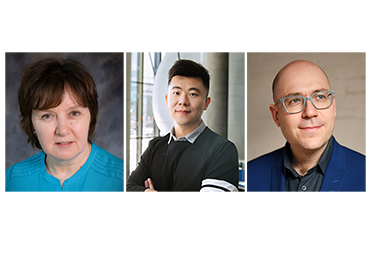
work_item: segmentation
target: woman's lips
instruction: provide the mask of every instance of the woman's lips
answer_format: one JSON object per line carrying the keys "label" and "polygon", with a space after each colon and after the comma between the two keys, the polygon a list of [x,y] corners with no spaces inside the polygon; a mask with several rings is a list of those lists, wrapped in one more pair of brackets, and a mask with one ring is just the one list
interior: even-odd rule
{"label": "woman's lips", "polygon": [[300,129],[307,132],[315,132],[321,128],[323,126],[312,126],[308,127],[299,127],[299,129]]}
{"label": "woman's lips", "polygon": [[73,142],[71,141],[67,141],[69,142],[57,142],[56,145],[61,148],[69,148],[72,144]]}

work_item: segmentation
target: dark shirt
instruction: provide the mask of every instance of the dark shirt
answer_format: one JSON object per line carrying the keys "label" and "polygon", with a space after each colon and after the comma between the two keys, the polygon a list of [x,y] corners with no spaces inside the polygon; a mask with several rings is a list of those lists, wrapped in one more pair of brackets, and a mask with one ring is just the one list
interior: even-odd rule
{"label": "dark shirt", "polygon": [[334,144],[333,135],[329,141],[318,163],[312,168],[303,176],[299,175],[293,167],[291,162],[292,158],[292,153],[289,142],[287,142],[285,148],[284,163],[285,185],[285,191],[320,191],[320,190],[325,173],[332,154]]}
{"label": "dark shirt", "polygon": [[145,191],[144,181],[150,177],[153,182],[154,188],[159,191],[203,191],[212,189],[225,190],[225,186],[228,191],[237,191],[238,181],[238,154],[235,145],[226,139],[215,133],[206,127],[200,135],[199,134],[192,144],[190,136],[185,140],[181,139],[178,140],[170,139],[170,133],[163,137],[159,137],[152,140],[142,156],[138,166],[131,174],[127,180],[126,185],[126,191]]}

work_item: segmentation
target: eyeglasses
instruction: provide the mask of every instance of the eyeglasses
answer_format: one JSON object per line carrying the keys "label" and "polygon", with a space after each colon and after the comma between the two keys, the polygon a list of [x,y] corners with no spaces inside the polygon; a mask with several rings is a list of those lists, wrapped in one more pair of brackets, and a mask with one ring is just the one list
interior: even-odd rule
{"label": "eyeglasses", "polygon": [[332,105],[335,92],[330,90],[326,90],[318,92],[317,92],[313,94],[309,97],[304,97],[300,95],[294,95],[285,97],[278,100],[275,104],[276,106],[279,101],[283,104],[284,109],[287,113],[292,114],[299,113],[303,111],[305,107],[307,99],[308,100],[310,100],[314,107],[319,110],[328,108]]}

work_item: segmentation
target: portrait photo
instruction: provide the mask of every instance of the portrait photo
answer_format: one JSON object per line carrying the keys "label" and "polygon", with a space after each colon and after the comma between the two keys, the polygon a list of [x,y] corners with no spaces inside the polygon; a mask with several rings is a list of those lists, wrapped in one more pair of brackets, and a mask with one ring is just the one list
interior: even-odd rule
{"label": "portrait photo", "polygon": [[247,118],[248,134],[247,132],[248,191],[365,191],[365,112],[366,78],[365,67],[366,57],[365,53],[247,53],[247,60],[247,101],[248,105]]}
{"label": "portrait photo", "polygon": [[[123,191],[123,63],[123,53],[6,53],[6,175],[6,190],[21,191]],[[26,164],[21,162],[31,159],[44,152],[44,156],[39,156],[45,161]],[[91,166],[102,166],[100,173],[95,175],[86,167]],[[105,183],[92,182],[86,179],[103,179],[102,175],[107,176]],[[27,174],[32,175],[32,180],[27,181]],[[20,167],[10,167],[15,164],[24,164]],[[109,163],[99,163],[99,158]],[[38,172],[31,171],[32,167],[37,168]],[[23,183],[20,178],[24,179],[28,183]],[[62,179],[59,186],[57,179]],[[15,178],[9,179],[10,174]]]}
{"label": "portrait photo", "polygon": [[180,52],[166,53],[161,52],[147,53],[133,52],[127,54],[127,77],[126,104],[129,108],[126,118],[127,127],[126,146],[126,174],[127,178],[126,191],[244,191],[244,185],[244,77],[245,53],[184,53]]}

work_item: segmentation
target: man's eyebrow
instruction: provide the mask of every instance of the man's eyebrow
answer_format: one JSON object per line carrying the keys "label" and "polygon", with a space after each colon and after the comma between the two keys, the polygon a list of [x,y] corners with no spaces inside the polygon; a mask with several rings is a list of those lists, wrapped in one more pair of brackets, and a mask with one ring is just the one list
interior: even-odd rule
{"label": "man's eyebrow", "polygon": [[[292,93],[288,93],[285,97],[289,96],[293,96],[298,95],[303,96],[302,92],[290,92]],[[329,90],[325,88],[321,88],[321,89],[312,90],[311,93],[311,95],[314,93],[320,92],[325,90]]]}
{"label": "man's eyebrow", "polygon": [[193,91],[192,90],[196,91],[200,93],[201,92],[198,88],[194,87],[189,88],[189,91]]}
{"label": "man's eyebrow", "polygon": [[[189,88],[187,91],[196,91],[200,93],[201,92],[198,88],[194,87]],[[179,86],[175,86],[177,85],[173,86],[171,89],[173,90],[174,89],[184,90]]]}

